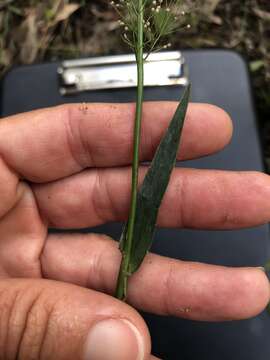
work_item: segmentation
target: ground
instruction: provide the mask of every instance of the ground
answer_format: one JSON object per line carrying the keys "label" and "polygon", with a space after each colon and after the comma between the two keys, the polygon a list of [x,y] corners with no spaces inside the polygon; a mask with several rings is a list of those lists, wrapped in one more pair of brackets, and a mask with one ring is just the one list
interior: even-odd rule
{"label": "ground", "polygon": [[[10,66],[17,64],[38,62],[43,60],[76,57],[87,55],[122,53],[129,50],[121,39],[121,32],[116,14],[109,4],[109,0],[53,0],[49,1],[25,0],[0,0],[0,73],[4,73]],[[182,0],[191,5],[189,20],[192,26],[190,30],[184,30],[171,37],[172,48],[192,48],[213,47],[233,49],[244,55],[248,62],[251,72],[259,123],[266,163],[270,167],[270,0]]]}

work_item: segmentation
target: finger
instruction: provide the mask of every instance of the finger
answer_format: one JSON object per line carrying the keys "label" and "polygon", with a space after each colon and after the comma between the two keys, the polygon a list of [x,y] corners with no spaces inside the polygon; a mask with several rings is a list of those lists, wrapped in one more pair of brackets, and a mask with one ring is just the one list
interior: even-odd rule
{"label": "finger", "polygon": [[[239,228],[259,225],[268,222],[270,218],[270,179],[268,175],[254,172],[237,172],[185,169],[176,169],[173,174],[159,212],[158,225],[166,227],[177,227],[223,229]],[[63,180],[33,187],[40,211],[51,226],[62,228],[79,228],[97,225],[111,221],[122,221],[126,219],[128,213],[130,197],[130,168],[115,168],[114,169],[94,170],[86,171]],[[141,171],[141,181],[146,170],[144,167]]]}
{"label": "finger", "polygon": [[[0,153],[6,164],[18,174],[34,182],[43,182],[50,181],[76,173],[87,167],[114,166],[129,164],[132,157],[133,139],[134,105],[128,104],[115,105],[111,104],[88,104],[88,111],[82,111],[81,105],[73,104],[28,113],[1,120],[0,129]],[[181,158],[191,158],[208,154],[220,150],[229,141],[232,131],[231,121],[224,111],[214,106],[193,104],[189,108],[186,122],[181,150]],[[163,103],[145,103],[142,130],[141,161],[151,159],[176,108],[176,103],[161,102]]]}
{"label": "finger", "polygon": [[43,280],[27,280],[9,279],[0,281],[0,348],[1,358],[10,359],[33,359],[72,360],[77,359],[90,360],[149,360],[150,354],[150,340],[147,328],[143,320],[135,310],[123,303],[106,295],[72,285]]}
{"label": "finger", "polygon": [[[164,315],[177,316],[195,320],[214,321],[234,320],[247,318],[257,315],[265,308],[270,298],[270,286],[265,274],[261,269],[253,268],[232,268],[194,263],[184,262],[177,260],[165,258],[154,254],[148,254],[141,267],[130,279],[128,293],[128,302],[133,306],[144,311]],[[69,282],[108,293],[113,294],[116,284],[121,258],[117,243],[104,236],[90,235],[50,235],[41,258],[43,275],[47,278]]]}

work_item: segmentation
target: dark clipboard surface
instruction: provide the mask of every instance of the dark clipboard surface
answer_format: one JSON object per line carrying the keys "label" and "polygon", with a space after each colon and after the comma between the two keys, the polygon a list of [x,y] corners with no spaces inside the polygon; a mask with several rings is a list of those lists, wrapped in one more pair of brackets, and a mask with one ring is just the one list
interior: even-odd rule
{"label": "dark clipboard surface", "polygon": [[[194,161],[184,162],[181,166],[235,170],[254,170],[263,171],[263,164],[247,70],[244,62],[236,53],[220,50],[184,51],[189,68],[190,76],[193,87],[193,101],[212,103],[225,109],[233,117],[234,127],[234,135],[231,144],[219,154]],[[153,341],[153,352],[162,359],[171,360],[182,359],[229,360],[233,359],[244,360],[264,360],[270,357],[270,318],[265,312],[255,318],[244,321],[224,323],[201,323],[166,317],[160,317],[147,314],[142,314],[149,325]],[[268,225],[237,231],[200,231],[163,229],[158,231],[153,248],[154,252],[183,260],[200,261],[208,263],[232,266],[262,266],[270,256]],[[58,62],[17,68],[8,73],[2,82],[1,107],[1,116],[59,104],[66,102],[125,102],[134,100],[134,90],[123,90],[90,92],[71,97],[61,97],[58,90],[57,68]],[[180,96],[179,88],[147,88],[146,100],[178,100]],[[121,228],[120,224],[109,224],[94,230],[110,234],[118,238]]]}

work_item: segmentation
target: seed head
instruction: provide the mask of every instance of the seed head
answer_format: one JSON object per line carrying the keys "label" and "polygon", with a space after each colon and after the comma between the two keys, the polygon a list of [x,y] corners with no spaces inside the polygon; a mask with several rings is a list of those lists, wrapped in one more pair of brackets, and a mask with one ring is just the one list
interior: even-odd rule
{"label": "seed head", "polygon": [[[143,0],[143,8],[144,18],[143,22],[144,32],[144,49],[146,53],[168,48],[172,45],[166,42],[169,35],[183,28],[190,29],[191,26],[188,22],[188,17],[190,10],[187,6],[187,1],[183,0]],[[136,51],[138,22],[139,14],[142,9],[139,8],[139,0],[113,0],[109,3],[114,7],[120,18],[120,24],[124,29],[124,33],[123,38],[126,43]]]}

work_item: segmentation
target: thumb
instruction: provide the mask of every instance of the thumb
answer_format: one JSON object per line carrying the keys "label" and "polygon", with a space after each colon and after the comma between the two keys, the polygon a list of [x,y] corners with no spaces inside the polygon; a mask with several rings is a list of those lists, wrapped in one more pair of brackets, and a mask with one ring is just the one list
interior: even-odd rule
{"label": "thumb", "polygon": [[150,355],[150,337],[146,326],[140,315],[130,306],[104,294],[72,285],[46,280],[7,279],[0,281],[0,360],[9,359],[16,359],[83,360],[146,360],[153,359]]}

